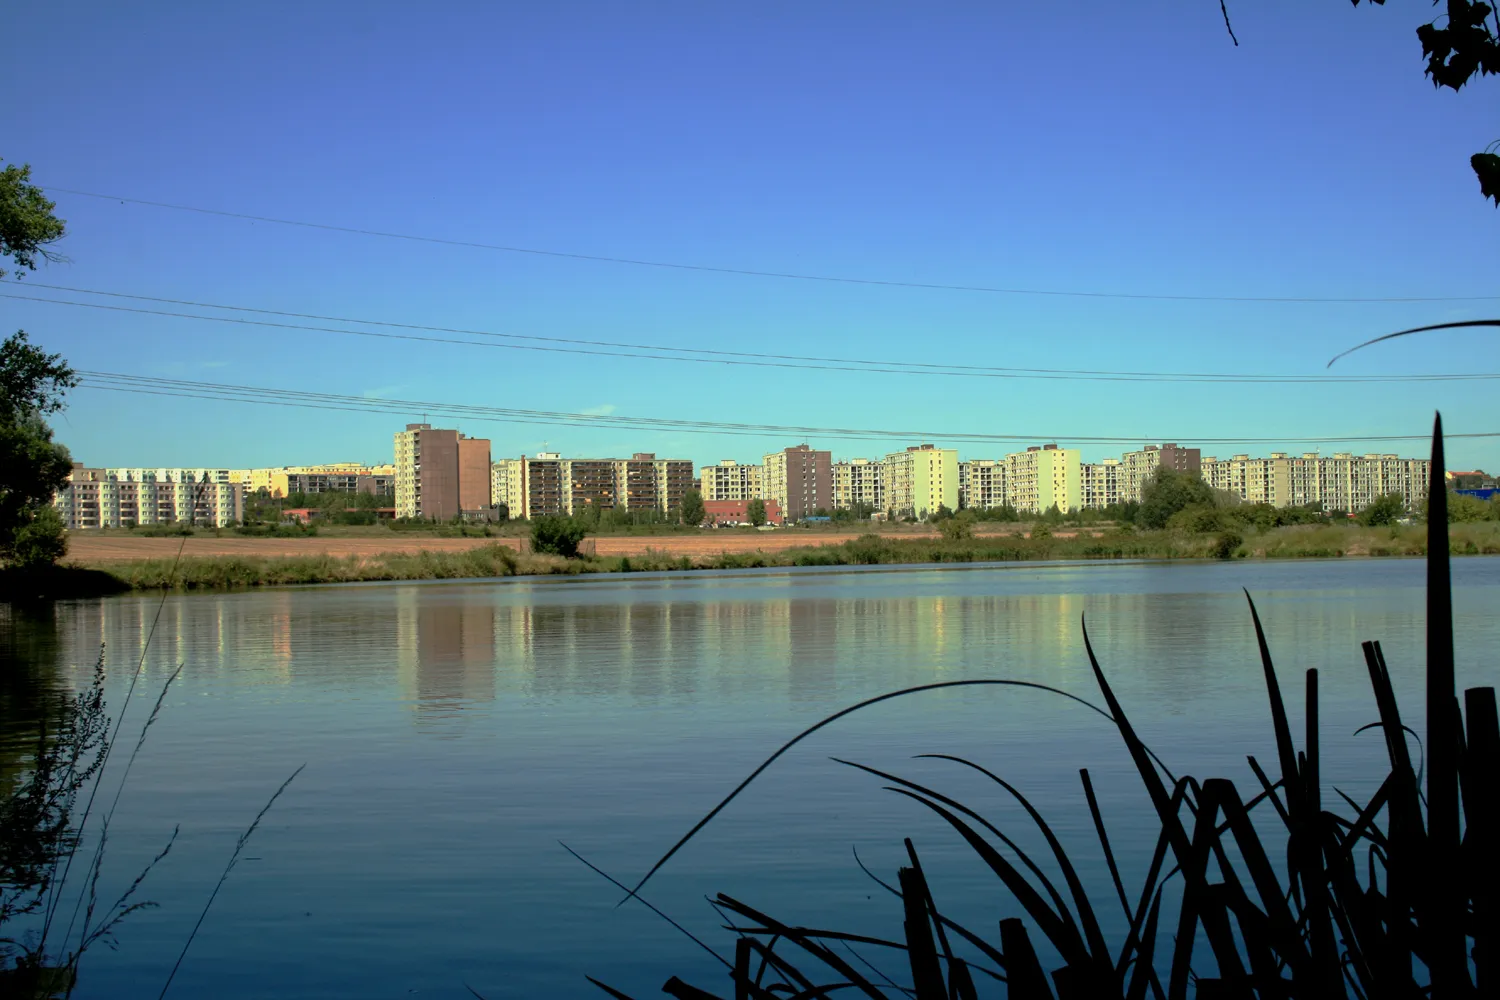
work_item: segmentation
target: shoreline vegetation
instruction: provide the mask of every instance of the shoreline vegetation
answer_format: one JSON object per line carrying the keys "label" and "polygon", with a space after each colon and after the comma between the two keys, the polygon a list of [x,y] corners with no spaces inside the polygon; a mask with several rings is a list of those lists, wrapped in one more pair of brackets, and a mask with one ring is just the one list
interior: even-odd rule
{"label": "shoreline vegetation", "polygon": [[[663,546],[632,555],[573,557],[522,552],[499,542],[457,551],[381,552],[357,555],[193,556],[102,562],[92,565],[66,564],[39,571],[0,570],[0,600],[76,598],[167,588],[180,591],[237,590],[264,586],[694,570],[1013,562],[1070,560],[1188,560],[1413,557],[1426,555],[1426,528],[1422,525],[1371,527],[1327,524],[1287,526],[1243,534],[1121,530],[1080,531],[1070,536],[1034,532],[954,538],[928,535],[866,534],[848,541],[821,543],[811,534],[806,545],[769,550],[708,552],[699,544],[691,554],[672,550],[678,535],[663,536]],[[1450,524],[1451,555],[1500,555],[1500,523]]]}

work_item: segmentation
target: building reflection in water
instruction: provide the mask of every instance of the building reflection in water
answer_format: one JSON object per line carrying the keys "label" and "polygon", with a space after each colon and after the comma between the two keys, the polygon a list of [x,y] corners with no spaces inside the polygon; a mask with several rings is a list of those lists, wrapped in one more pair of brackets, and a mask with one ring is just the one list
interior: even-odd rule
{"label": "building reflection in water", "polygon": [[496,637],[496,609],[485,592],[464,593],[438,592],[412,587],[400,597],[397,612],[398,672],[406,701],[415,711],[418,724],[453,718],[477,704],[495,701]]}

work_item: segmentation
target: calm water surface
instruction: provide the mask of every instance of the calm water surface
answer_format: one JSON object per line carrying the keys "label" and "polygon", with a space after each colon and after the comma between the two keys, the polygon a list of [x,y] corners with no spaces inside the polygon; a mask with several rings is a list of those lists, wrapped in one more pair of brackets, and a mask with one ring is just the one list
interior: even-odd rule
{"label": "calm water surface", "polygon": [[[1243,585],[1255,595],[1300,727],[1301,671],[1321,669],[1327,780],[1366,794],[1381,740],[1351,733],[1374,716],[1358,642],[1381,639],[1401,694],[1421,706],[1422,563],[1390,560],[1242,564],[1047,565],[854,572],[804,571],[328,587],[168,598],[123,729],[128,749],[171,670],[185,666],[131,772],[111,833],[100,896],[113,899],[180,825],[179,841],[144,890],[160,907],[128,918],[115,951],[97,948],[85,959],[78,998],[155,996],[241,833],[281,780],[307,765],[257,831],[184,962],[171,995],[189,997],[469,997],[598,996],[582,973],[649,996],[673,973],[715,990],[723,983],[714,960],[639,905],[614,908],[620,893],[563,851],[562,841],[623,881],[632,881],[775,746],[825,714],[882,691],[939,680],[995,676],[1047,683],[1098,701],[1078,627],[1085,613],[1099,654],[1142,735],[1175,767],[1252,783],[1244,755],[1274,760]],[[703,897],[721,890],[788,920],[899,936],[899,906],[857,868],[852,852],[890,879],[913,836],[944,908],[984,930],[1017,911],[940,821],[830,757],[846,757],[935,784],[1021,831],[1025,817],[981,778],[918,752],[965,754],[1011,779],[1055,821],[1065,842],[1086,853],[1092,837],[1076,771],[1089,767],[1129,876],[1146,864],[1147,804],[1110,727],[1086,708],[1042,692],[988,688],[929,693],[881,705],[822,730],[777,763],[654,879],[645,896],[717,946],[727,943]],[[131,597],[62,605],[47,619],[16,615],[0,623],[42,683],[80,685],[101,641],[108,651],[110,708],[117,710],[161,600]],[[1496,684],[1500,559],[1454,562],[1460,684]],[[4,704],[23,715],[27,695],[11,683]],[[900,962],[867,955],[895,974]]]}

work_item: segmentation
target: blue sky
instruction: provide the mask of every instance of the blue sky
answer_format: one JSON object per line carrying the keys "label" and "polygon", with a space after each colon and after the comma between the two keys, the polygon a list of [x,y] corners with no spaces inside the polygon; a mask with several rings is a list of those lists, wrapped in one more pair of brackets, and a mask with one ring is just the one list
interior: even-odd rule
{"label": "blue sky", "polygon": [[[928,283],[1191,296],[1368,297],[1500,295],[1499,215],[1480,199],[1467,157],[1496,137],[1492,80],[1455,95],[1426,82],[1414,30],[1428,4],[1353,9],[1343,0],[1230,4],[1241,46],[1232,46],[1213,0],[1118,4],[675,3],[413,4],[44,4],[7,14],[7,63],[18,86],[0,112],[1,157],[32,164],[39,185],[332,225],[594,255]],[[202,302],[564,338],[986,366],[1317,374],[1331,355],[1370,336],[1411,325],[1496,315],[1500,301],[1290,304],[1028,296],[823,283],[587,262],[256,223],[57,193],[70,263],[44,267],[27,281]],[[82,369],[323,392],[525,409],[752,423],[1025,435],[1070,445],[1070,435],[1182,441],[1422,433],[1440,406],[1450,433],[1500,431],[1492,382],[1284,386],[972,379],[743,367],[490,349],[239,326],[0,299],[0,329],[22,328]],[[58,433],[87,464],[253,466],[390,458],[391,436],[407,418],[78,390]],[[758,456],[802,439],[464,421],[464,432],[492,438],[494,454],[655,452],[705,462]],[[1461,330],[1379,346],[1338,363],[1345,375],[1500,371],[1494,333]],[[1500,467],[1500,439],[1452,440],[1450,465]],[[878,455],[916,440],[811,438],[837,455]],[[1268,445],[1205,445],[1205,454],[1273,450]],[[1001,455],[1017,445],[961,446],[963,456]],[[1420,455],[1421,444],[1351,446]],[[1086,460],[1124,450],[1085,444]],[[38,288],[25,294],[108,301]]]}

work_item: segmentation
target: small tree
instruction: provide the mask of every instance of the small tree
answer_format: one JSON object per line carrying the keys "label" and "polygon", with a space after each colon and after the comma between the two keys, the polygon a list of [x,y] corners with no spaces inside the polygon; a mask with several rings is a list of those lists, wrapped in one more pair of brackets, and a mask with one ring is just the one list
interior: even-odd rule
{"label": "small tree", "polygon": [[939,522],[940,530],[944,538],[949,541],[963,541],[973,537],[972,519],[960,513],[960,516],[948,517]]}
{"label": "small tree", "polygon": [[510,518],[510,512],[508,504],[502,502],[495,506],[496,520],[502,523],[507,522]]}
{"label": "small tree", "polygon": [[1172,515],[1191,506],[1213,506],[1215,498],[1213,490],[1197,475],[1160,467],[1145,488],[1137,515],[1137,522],[1140,527],[1159,530],[1166,526]]}
{"label": "small tree", "polygon": [[1380,526],[1393,524],[1406,514],[1405,501],[1401,494],[1391,493],[1379,497],[1358,514],[1358,519],[1361,524],[1368,526]]}
{"label": "small tree", "polygon": [[682,522],[687,525],[694,526],[700,525],[704,521],[706,513],[702,495],[698,490],[688,490],[683,497],[680,510]]}
{"label": "small tree", "polygon": [[585,525],[570,517],[554,516],[543,516],[532,520],[531,530],[532,548],[537,553],[554,554],[569,558],[577,558],[579,545],[586,533]]}
{"label": "small tree", "polygon": [[763,500],[759,498],[755,498],[750,501],[747,508],[747,516],[753,526],[760,527],[767,523],[767,515],[766,506]]}

